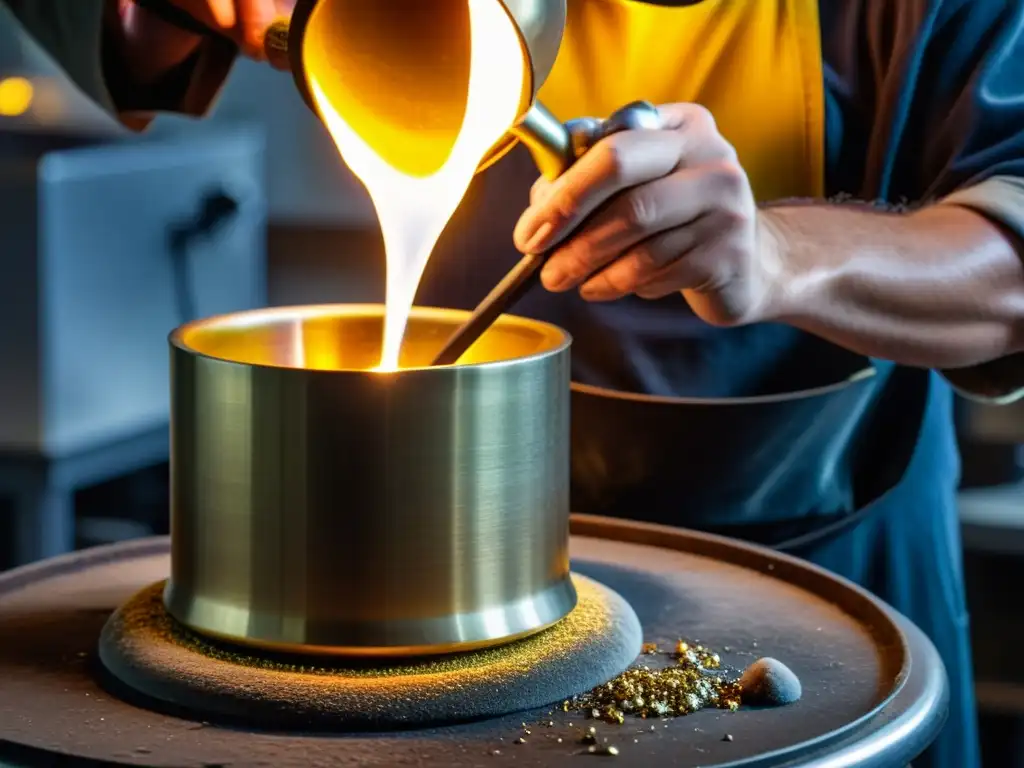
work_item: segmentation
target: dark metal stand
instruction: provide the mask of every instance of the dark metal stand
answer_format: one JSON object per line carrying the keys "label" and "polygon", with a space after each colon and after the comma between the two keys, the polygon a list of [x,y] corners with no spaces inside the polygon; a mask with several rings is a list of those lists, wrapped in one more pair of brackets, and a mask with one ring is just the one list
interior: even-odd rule
{"label": "dark metal stand", "polygon": [[[945,670],[931,642],[910,622],[857,587],[807,563],[768,550],[702,534],[593,517],[574,516],[571,546],[574,570],[612,588],[635,609],[647,639],[669,648],[681,635],[720,651],[727,668],[740,669],[762,654],[785,661],[802,680],[804,698],[788,707],[705,710],[674,720],[630,720],[620,726],[597,724],[600,735],[621,750],[621,765],[754,768],[890,768],[908,765],[936,738],[947,716],[948,688]],[[451,768],[522,766],[563,768],[584,750],[579,739],[590,721],[557,706],[474,722],[404,730],[317,733],[219,726],[194,712],[170,715],[122,700],[100,685],[95,658],[97,639],[112,609],[169,572],[169,539],[150,538],[88,550],[0,575],[0,712],[16,713],[0,720],[0,763],[13,758],[26,765],[160,764],[196,768],[218,764],[307,768],[311,765],[441,765]],[[34,611],[25,611],[30,592]]]}
{"label": "dark metal stand", "polygon": [[76,491],[166,461],[168,457],[169,430],[165,424],[121,439],[105,442],[62,457],[48,457],[40,454],[22,453],[0,453],[0,496],[13,500],[13,549],[14,565],[20,565],[73,551],[75,538],[75,515],[74,498]]}

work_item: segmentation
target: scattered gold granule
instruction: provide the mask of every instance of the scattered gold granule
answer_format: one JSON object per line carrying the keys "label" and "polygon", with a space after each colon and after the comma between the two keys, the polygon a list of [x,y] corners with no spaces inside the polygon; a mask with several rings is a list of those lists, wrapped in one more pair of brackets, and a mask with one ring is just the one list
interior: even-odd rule
{"label": "scattered gold granule", "polygon": [[713,673],[721,667],[720,656],[707,648],[680,640],[676,645],[674,652],[660,654],[673,661],[656,669],[646,664],[632,667],[607,683],[585,694],[563,702],[563,711],[579,711],[592,718],[615,724],[622,724],[627,716],[646,718],[651,717],[666,718],[684,716],[708,707],[715,707],[734,711],[739,708],[741,692],[738,682]]}

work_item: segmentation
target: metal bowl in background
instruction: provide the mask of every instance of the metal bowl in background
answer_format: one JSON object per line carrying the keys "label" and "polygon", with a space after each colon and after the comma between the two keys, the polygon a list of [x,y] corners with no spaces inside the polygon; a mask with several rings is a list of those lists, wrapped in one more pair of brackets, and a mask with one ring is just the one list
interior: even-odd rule
{"label": "metal bowl in background", "polygon": [[424,367],[468,313],[450,310],[415,308],[408,327],[400,372],[374,372],[380,352],[383,307],[372,304],[267,309],[201,320],[179,328],[171,336],[171,501],[172,569],[164,600],[173,617],[201,633],[265,648],[318,653],[388,655],[448,652],[500,643],[550,626],[573,609],[577,597],[569,577],[569,335],[554,325],[503,315],[457,367]]}
{"label": "metal bowl in background", "polygon": [[[574,511],[706,530],[783,521],[842,506],[850,493],[862,501],[860,489],[851,489],[847,469],[851,447],[867,437],[858,427],[862,414],[878,395],[877,379],[872,361],[809,336],[801,340],[774,380],[761,382],[759,390],[732,397],[669,397],[623,392],[573,382],[571,400],[571,504]],[[909,459],[897,454],[902,446],[885,446],[874,451],[879,455],[890,452],[894,468]],[[793,508],[813,499],[823,510]]]}

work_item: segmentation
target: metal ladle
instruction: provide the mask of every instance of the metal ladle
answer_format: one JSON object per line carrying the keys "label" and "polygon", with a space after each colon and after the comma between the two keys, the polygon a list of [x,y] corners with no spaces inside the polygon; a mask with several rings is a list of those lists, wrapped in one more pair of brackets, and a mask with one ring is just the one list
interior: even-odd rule
{"label": "metal ladle", "polygon": [[[309,107],[319,115],[310,87],[310,61],[319,73],[317,84],[328,91],[331,102],[345,103],[345,119],[394,167],[424,175],[443,164],[461,126],[465,103],[461,89],[452,87],[452,79],[468,78],[468,3],[458,0],[297,0],[290,18],[274,21],[264,34],[264,54],[274,67],[291,70],[297,87]],[[496,0],[506,10],[519,35],[525,68],[517,122],[492,146],[479,165],[478,172],[492,165],[521,141],[528,149],[542,175],[552,181],[601,139],[618,131],[661,127],[657,108],[646,102],[632,102],[603,121],[585,117],[564,125],[535,98],[554,65],[566,23],[566,0]],[[435,357],[433,365],[455,364],[489,326],[533,285],[547,254],[528,254],[499,282]],[[168,0],[136,0],[136,4],[187,30],[223,38]]]}
{"label": "metal ladle", "polygon": [[[469,82],[469,7],[466,0],[296,0],[291,16],[274,21],[264,34],[264,55],[274,67],[291,71],[297,88],[307,105],[320,116],[310,89],[310,62],[330,62],[330,73],[318,73],[318,85],[353,108],[341,115],[372,146],[377,133],[409,133],[417,137],[416,151],[423,154],[424,136],[442,136],[435,154],[443,161],[456,137],[464,114],[466,89],[452,88],[452,78]],[[566,23],[566,0],[497,0],[515,25],[523,54],[524,77],[516,123],[490,148],[479,165],[478,171],[491,166],[521,141],[530,150],[542,175],[554,179],[576,159],[570,136],[561,123],[535,97],[554,66]],[[137,5],[184,29],[226,41],[225,37],[188,14],[169,0],[135,0]],[[358,103],[348,95],[358,94]]]}

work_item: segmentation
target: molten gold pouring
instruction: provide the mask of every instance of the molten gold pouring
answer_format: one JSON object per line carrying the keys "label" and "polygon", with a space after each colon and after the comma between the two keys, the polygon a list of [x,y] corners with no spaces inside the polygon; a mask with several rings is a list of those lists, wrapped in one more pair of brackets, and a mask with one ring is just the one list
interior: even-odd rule
{"label": "molten gold pouring", "polygon": [[[290,69],[301,94],[312,109],[317,110],[310,91],[309,70],[324,71],[327,65],[338,80],[339,92],[327,94],[333,104],[351,103],[344,117],[364,138],[373,137],[385,158],[397,168],[426,174],[440,166],[461,125],[469,70],[468,6],[465,0],[298,0],[291,18],[278,20],[266,31],[265,48],[269,61],[279,68]],[[507,11],[518,31],[523,55],[524,77],[518,119],[507,135],[493,146],[480,164],[480,171],[495,163],[519,141],[529,149],[541,173],[550,179],[559,176],[575,158],[571,138],[565,127],[535,98],[554,66],[566,22],[566,0],[496,0]],[[400,141],[401,133],[416,133],[415,141]],[[424,147],[427,135],[432,136],[434,147]],[[339,93],[342,88],[358,102]]]}

